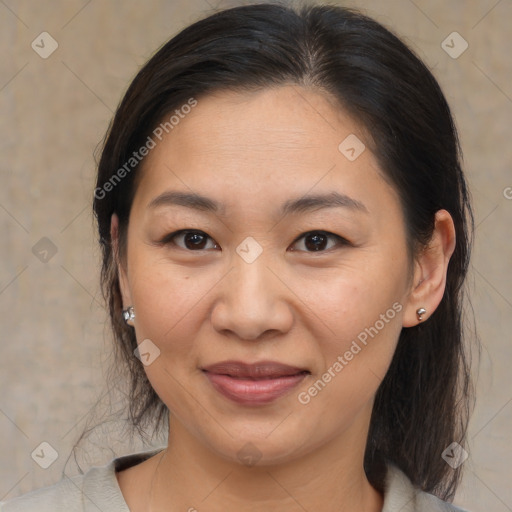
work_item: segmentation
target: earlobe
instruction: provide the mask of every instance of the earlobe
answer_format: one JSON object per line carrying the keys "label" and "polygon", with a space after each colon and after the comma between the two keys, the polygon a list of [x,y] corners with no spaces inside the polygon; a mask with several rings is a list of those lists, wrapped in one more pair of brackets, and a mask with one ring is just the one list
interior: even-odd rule
{"label": "earlobe", "polygon": [[119,279],[119,284],[121,292],[123,304],[123,309],[127,309],[132,303],[126,270],[122,262],[119,251],[119,220],[117,215],[115,212],[111,218],[111,228],[110,228],[113,258],[115,266],[116,266]]}
{"label": "earlobe", "polygon": [[449,262],[455,248],[456,238],[453,220],[450,214],[445,210],[436,211],[434,230],[430,242],[416,258],[414,276],[403,318],[403,327],[411,327],[428,320],[441,301],[445,291],[447,271]]}

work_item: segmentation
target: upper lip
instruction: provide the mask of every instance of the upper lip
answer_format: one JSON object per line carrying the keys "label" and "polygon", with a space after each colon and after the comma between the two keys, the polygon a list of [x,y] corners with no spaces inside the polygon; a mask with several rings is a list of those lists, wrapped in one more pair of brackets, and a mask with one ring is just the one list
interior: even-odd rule
{"label": "upper lip", "polygon": [[212,373],[231,376],[231,377],[257,379],[260,378],[276,378],[286,376],[296,375],[302,373],[310,373],[306,369],[288,365],[282,363],[271,361],[263,361],[252,363],[247,363],[239,361],[224,361],[200,368],[204,371]]}

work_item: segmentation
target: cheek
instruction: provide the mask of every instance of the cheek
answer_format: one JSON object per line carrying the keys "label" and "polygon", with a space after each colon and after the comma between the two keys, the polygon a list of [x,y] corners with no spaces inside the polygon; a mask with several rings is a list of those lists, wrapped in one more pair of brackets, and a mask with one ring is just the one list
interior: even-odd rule
{"label": "cheek", "polygon": [[[201,327],[208,319],[208,295],[222,276],[207,268],[187,268],[172,264],[164,258],[158,258],[141,252],[140,254],[134,254],[132,259],[131,288],[133,303],[136,313],[136,334],[139,343],[148,338],[158,347],[161,356],[158,362],[174,374],[184,374],[185,369],[196,365],[198,356],[196,342]],[[155,369],[147,367],[148,376]]]}
{"label": "cheek", "polygon": [[[382,306],[359,310],[352,306],[344,309],[345,314],[352,313],[355,317],[347,321],[340,320],[336,336],[325,337],[319,341],[319,348],[322,354],[322,367],[299,391],[296,398],[304,409],[304,421],[314,423],[313,427],[319,436],[328,436],[337,431],[346,429],[361,414],[369,414],[373,398],[391,363],[401,329],[401,315],[402,305],[397,301]],[[354,298],[354,306],[358,299]]]}
{"label": "cheek", "polygon": [[216,276],[210,271],[205,268],[188,268],[172,263],[164,257],[155,256],[151,251],[140,250],[138,253],[134,251],[131,262],[130,277],[132,298],[136,307],[138,326],[142,329],[150,329],[157,338],[178,327],[181,320],[191,314],[193,315],[195,306],[204,298],[217,280]]}
{"label": "cheek", "polygon": [[367,300],[367,295],[363,293],[359,294],[354,292],[349,297],[350,301],[335,310],[333,303],[333,311],[339,312],[338,318],[330,317],[330,335],[318,339],[318,349],[322,355],[323,368],[320,369],[321,379],[327,383],[335,383],[331,388],[332,392],[353,393],[355,389],[361,391],[374,389],[384,377],[393,356],[402,326],[401,322],[403,306],[399,301],[387,296],[373,297],[371,302]]}
{"label": "cheek", "polygon": [[191,411],[190,394],[190,379],[197,366],[200,354],[198,343],[200,329],[208,315],[207,306],[208,293],[219,279],[210,272],[173,265],[161,258],[157,259],[142,255],[132,259],[133,264],[131,278],[132,284],[131,291],[136,314],[136,334],[139,345],[148,339],[155,345],[158,357],[144,368],[152,387],[169,409],[184,421]]}
{"label": "cheek", "polygon": [[331,270],[321,277],[317,275],[302,279],[294,289],[299,289],[303,294],[302,298],[316,317],[324,326],[324,339],[329,340],[328,344],[337,349],[342,349],[347,343],[361,335],[360,339],[364,342],[365,330],[376,325],[377,331],[389,330],[388,325],[398,317],[398,324],[401,317],[400,312],[403,307],[400,303],[404,296],[405,277],[398,272],[397,268],[404,268],[405,262],[394,261],[395,265],[389,265],[386,256],[377,258],[367,253],[355,263]]}
{"label": "cheek", "polygon": [[379,258],[369,253],[350,268],[345,268],[325,277],[319,286],[302,285],[308,290],[307,300],[317,319],[316,351],[321,355],[322,366],[315,377],[320,380],[314,389],[306,390],[304,401],[315,401],[316,393],[325,397],[316,402],[331,401],[348,409],[359,406],[373,395],[384,377],[393,356],[402,327],[403,300],[406,278],[399,269],[406,268],[405,258],[393,258],[380,252]]}

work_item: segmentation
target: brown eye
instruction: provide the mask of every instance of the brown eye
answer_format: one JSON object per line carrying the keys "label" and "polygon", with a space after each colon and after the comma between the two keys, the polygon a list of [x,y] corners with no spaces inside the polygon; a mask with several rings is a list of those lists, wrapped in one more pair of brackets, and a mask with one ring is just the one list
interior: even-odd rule
{"label": "brown eye", "polygon": [[[297,249],[309,252],[323,252],[339,245],[349,245],[348,241],[335,234],[322,231],[311,231],[300,236],[294,244],[297,244],[303,240],[302,244],[303,248]],[[334,241],[335,242],[329,245],[329,241]]]}
{"label": "brown eye", "polygon": [[[165,237],[162,243],[167,244],[174,244],[181,248],[191,251],[195,251],[206,250],[219,247],[205,232],[194,230],[180,230]],[[208,247],[208,241],[213,242],[213,246]]]}

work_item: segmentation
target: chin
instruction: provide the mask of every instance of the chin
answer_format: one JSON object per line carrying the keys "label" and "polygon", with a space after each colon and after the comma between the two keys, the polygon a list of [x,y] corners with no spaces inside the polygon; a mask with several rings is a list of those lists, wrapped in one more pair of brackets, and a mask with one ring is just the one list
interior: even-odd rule
{"label": "chin", "polygon": [[223,434],[221,439],[210,439],[208,443],[213,451],[226,460],[246,466],[273,466],[290,462],[307,453],[314,448],[310,443],[311,435],[305,435],[302,431],[300,436],[293,436],[292,432],[301,432],[296,424],[292,429],[284,430],[280,433],[275,432],[270,434],[267,428],[263,434],[261,429],[250,429],[245,422],[244,432],[229,438]]}

